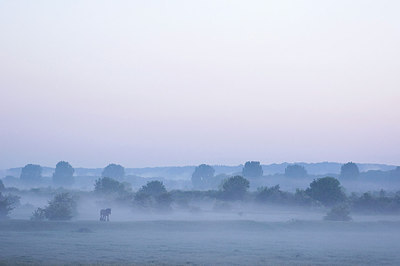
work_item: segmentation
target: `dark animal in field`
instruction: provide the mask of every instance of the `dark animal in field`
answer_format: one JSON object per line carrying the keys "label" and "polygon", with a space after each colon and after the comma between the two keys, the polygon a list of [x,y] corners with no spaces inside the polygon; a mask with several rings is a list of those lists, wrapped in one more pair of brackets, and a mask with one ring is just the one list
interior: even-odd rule
{"label": "dark animal in field", "polygon": [[106,208],[108,209],[101,209],[100,212],[100,221],[109,221],[109,217],[111,214],[111,208]]}

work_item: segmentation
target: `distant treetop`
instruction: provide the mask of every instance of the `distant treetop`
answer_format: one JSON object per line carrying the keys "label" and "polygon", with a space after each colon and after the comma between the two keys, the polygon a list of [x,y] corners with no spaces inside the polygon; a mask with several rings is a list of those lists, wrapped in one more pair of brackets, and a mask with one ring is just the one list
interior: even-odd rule
{"label": "distant treetop", "polygon": [[359,170],[358,166],[354,163],[353,162],[349,162],[343,165],[342,164],[341,170],[340,177],[344,179],[349,179],[358,177],[360,173]]}
{"label": "distant treetop", "polygon": [[339,181],[335,178],[331,177],[325,177],[323,178],[319,178],[315,180],[311,183],[309,188],[307,188],[306,193],[312,198],[319,201],[323,204],[327,206],[332,206],[343,201],[345,199],[345,195],[343,191]]}
{"label": "distant treetop", "polygon": [[225,199],[228,199],[239,200],[243,199],[249,187],[249,181],[241,176],[237,175],[239,176],[234,176],[226,180],[225,181],[222,186],[223,195]]}
{"label": "distant treetop", "polygon": [[307,176],[307,172],[305,168],[303,166],[295,164],[296,165],[288,165],[285,170],[285,176],[290,177],[298,178],[302,178]]}
{"label": "distant treetop", "polygon": [[20,178],[21,181],[27,184],[37,184],[41,182],[42,176],[42,167],[39,165],[31,164],[27,164],[22,168]]}
{"label": "distant treetop", "polygon": [[156,180],[155,181],[151,181],[147,182],[147,184],[141,187],[138,192],[140,195],[140,193],[147,194],[154,197],[159,196],[164,193],[167,193],[167,191],[163,183],[163,182]]}
{"label": "distant treetop", "polygon": [[105,167],[102,173],[102,177],[107,177],[115,179],[122,179],[125,175],[125,170],[123,166],[116,164],[112,163]]}
{"label": "distant treetop", "polygon": [[109,177],[104,177],[97,179],[95,182],[95,186],[94,191],[99,194],[105,194],[120,193],[124,192],[125,189],[123,183]]}
{"label": "distant treetop", "polygon": [[263,170],[261,166],[259,161],[249,161],[247,162],[246,162],[244,167],[242,171],[243,176],[248,177],[261,177],[263,174]]}
{"label": "distant treetop", "polygon": [[210,166],[205,164],[202,164],[195,168],[195,170],[192,175],[192,183],[194,188],[199,189],[205,189],[210,188],[210,184],[212,183],[212,179],[214,176],[215,171],[213,167]]}
{"label": "distant treetop", "polygon": [[53,182],[57,185],[71,186],[74,182],[73,173],[74,175],[74,169],[69,163],[64,161],[61,161],[57,163],[55,171],[53,174]]}

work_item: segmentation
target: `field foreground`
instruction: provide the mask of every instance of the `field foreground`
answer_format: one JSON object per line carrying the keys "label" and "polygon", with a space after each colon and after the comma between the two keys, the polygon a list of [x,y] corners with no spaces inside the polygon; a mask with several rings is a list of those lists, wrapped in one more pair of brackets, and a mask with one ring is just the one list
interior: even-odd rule
{"label": "field foreground", "polygon": [[0,221],[0,264],[151,264],[180,264],[269,265],[319,265],[323,264],[336,265],[400,265],[400,222],[328,222],[298,221],[280,222],[230,221],[154,221],[112,222],[104,223],[93,221],[55,222],[34,222],[23,220]]}

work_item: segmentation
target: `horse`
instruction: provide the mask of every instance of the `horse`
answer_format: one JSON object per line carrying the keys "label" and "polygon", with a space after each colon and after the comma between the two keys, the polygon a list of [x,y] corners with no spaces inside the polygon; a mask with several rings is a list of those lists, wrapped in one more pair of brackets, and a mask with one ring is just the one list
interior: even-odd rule
{"label": "horse", "polygon": [[109,221],[109,217],[111,214],[111,208],[106,208],[108,209],[101,209],[100,212],[100,221]]}

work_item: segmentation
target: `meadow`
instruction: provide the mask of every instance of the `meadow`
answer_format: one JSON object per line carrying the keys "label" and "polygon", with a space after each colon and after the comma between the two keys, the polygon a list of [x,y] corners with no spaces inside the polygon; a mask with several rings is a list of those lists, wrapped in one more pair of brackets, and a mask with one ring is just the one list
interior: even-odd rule
{"label": "meadow", "polygon": [[400,247],[398,241],[400,237],[400,221],[395,219],[391,221],[374,220],[362,221],[343,222],[331,222],[314,220],[256,221],[244,217],[239,219],[211,220],[204,219],[180,220],[175,219],[163,220],[101,222],[97,221],[71,221],[65,222],[16,220],[0,221],[0,263],[5,265],[10,264],[32,265],[79,264],[119,264],[176,265],[325,265],[400,265]]}

